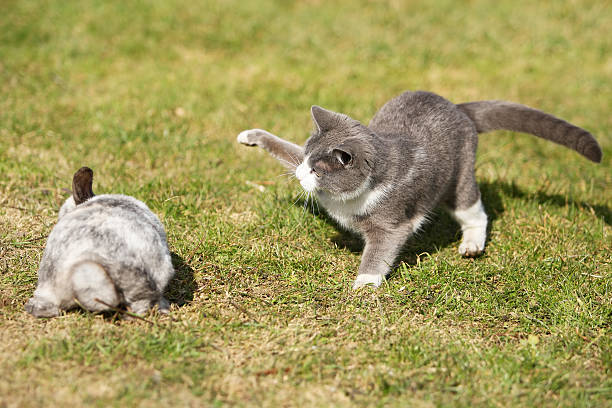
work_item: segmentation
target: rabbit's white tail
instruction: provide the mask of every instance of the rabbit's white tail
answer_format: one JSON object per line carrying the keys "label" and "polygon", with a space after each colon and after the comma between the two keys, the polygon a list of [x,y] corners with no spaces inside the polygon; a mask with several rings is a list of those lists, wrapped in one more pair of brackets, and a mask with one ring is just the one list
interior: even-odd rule
{"label": "rabbit's white tail", "polygon": [[83,261],[74,265],[72,269],[72,282],[74,294],[81,306],[92,312],[99,312],[109,310],[109,306],[114,307],[119,305],[120,299],[114,284],[103,267],[99,263],[92,261]]}

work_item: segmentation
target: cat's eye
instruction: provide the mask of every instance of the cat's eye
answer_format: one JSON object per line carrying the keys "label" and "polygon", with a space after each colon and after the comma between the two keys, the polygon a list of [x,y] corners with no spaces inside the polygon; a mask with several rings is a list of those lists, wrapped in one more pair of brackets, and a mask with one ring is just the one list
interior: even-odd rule
{"label": "cat's eye", "polygon": [[344,166],[351,164],[353,159],[351,155],[347,152],[339,149],[334,149],[333,153],[337,160]]}

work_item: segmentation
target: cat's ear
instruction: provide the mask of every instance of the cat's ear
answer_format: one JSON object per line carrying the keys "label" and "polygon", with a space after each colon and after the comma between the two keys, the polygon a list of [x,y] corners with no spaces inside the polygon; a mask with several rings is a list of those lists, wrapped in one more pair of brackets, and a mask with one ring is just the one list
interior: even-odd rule
{"label": "cat's ear", "polygon": [[340,121],[346,117],[346,116],[323,108],[314,104],[311,108],[311,114],[314,122],[319,132],[326,131],[332,129],[337,126]]}
{"label": "cat's ear", "polygon": [[92,190],[93,176],[93,172],[90,168],[86,167],[82,167],[74,174],[73,178],[72,189],[74,201],[76,205],[78,205],[95,196]]}
{"label": "cat's ear", "polygon": [[333,150],[333,154],[340,163],[345,167],[352,165],[353,161],[353,157],[351,153],[346,149],[342,148],[337,148]]}

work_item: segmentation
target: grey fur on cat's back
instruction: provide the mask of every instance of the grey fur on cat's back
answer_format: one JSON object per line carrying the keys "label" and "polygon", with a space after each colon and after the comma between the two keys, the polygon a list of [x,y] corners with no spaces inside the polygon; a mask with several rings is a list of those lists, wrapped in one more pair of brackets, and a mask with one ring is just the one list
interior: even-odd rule
{"label": "grey fur on cat's back", "polygon": [[75,174],[73,186],[73,196],[66,200],[60,211],[58,222],[49,235],[38,272],[38,284],[33,298],[26,304],[26,310],[37,317],[49,317],[58,315],[61,310],[66,310],[78,305],[95,312],[111,309],[123,304],[137,313],[143,313],[157,304],[161,310],[167,310],[169,304],[163,297],[163,291],[174,273],[165,232],[160,221],[143,202],[125,195],[104,195],[94,196],[91,187],[92,171],[85,168]]}
{"label": "grey fur on cat's back", "polygon": [[458,251],[465,256],[477,256],[484,251],[487,221],[474,175],[474,167],[479,133],[497,129],[506,129],[530,133],[573,149],[593,161],[601,162],[601,149],[589,132],[544,112],[515,103],[500,101],[482,101],[456,105],[436,94],[421,91],[404,93],[388,101],[376,114],[367,127],[346,115],[314,106],[310,109],[316,130],[302,148],[260,129],[245,131],[238,136],[238,142],[251,146],[260,146],[286,165],[300,159],[299,165],[294,166],[296,176],[305,190],[314,194],[327,213],[344,227],[359,233],[366,240],[355,288],[370,284],[379,285],[388,272],[405,240],[422,226],[437,206],[446,207],[461,226],[463,238]]}

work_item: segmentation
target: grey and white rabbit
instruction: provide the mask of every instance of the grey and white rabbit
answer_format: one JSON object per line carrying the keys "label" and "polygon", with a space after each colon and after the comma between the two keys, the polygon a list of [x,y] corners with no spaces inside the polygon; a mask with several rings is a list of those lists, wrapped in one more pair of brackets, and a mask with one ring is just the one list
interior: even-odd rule
{"label": "grey and white rabbit", "polygon": [[58,316],[61,310],[67,310],[79,305],[92,312],[101,312],[121,305],[129,307],[134,313],[142,314],[157,305],[161,312],[167,312],[170,304],[163,296],[163,291],[174,273],[165,232],[160,221],[144,203],[132,197],[123,195],[94,195],[92,190],[93,170],[83,166],[73,176],[73,195],[67,199],[60,209],[58,222],[49,235],[38,273],[38,284],[33,296],[25,306],[26,311],[37,317],[49,317]]}

